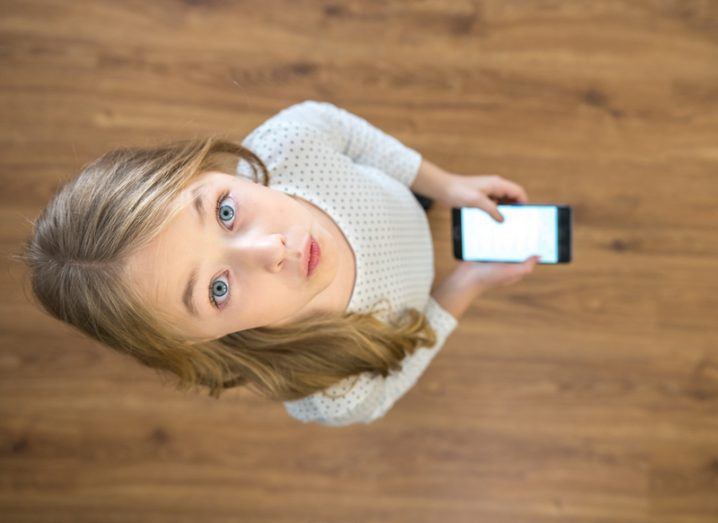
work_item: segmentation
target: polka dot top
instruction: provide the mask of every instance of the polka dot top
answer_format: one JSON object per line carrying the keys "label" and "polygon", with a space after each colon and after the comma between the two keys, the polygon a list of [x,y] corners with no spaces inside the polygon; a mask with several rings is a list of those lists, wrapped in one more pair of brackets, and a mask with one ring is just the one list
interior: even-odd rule
{"label": "polka dot top", "polygon": [[[434,277],[434,253],[428,220],[423,209],[409,189],[418,173],[421,155],[360,117],[330,103],[307,100],[280,111],[251,132],[241,143],[260,157],[270,172],[270,187],[308,200],[329,215],[346,237],[355,254],[356,279],[347,312],[368,312],[382,299],[389,300],[395,313],[412,306],[423,312],[438,335],[434,347],[421,347],[403,359],[401,369],[384,378],[367,372],[350,377],[302,399],[284,402],[285,409],[293,417],[302,421],[334,426],[371,422],[383,416],[417,381],[458,323],[457,319],[440,306],[429,294]],[[252,179],[251,166],[241,159],[236,174]],[[375,315],[383,321],[387,321],[386,311],[381,310]]]}

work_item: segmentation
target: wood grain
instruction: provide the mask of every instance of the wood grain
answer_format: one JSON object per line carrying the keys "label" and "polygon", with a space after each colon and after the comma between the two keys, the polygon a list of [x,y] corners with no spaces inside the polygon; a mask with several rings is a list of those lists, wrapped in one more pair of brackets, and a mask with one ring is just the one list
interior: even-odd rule
{"label": "wood grain", "polygon": [[[0,6],[0,239],[2,251],[0,289],[0,520],[11,522],[477,522],[716,522],[718,511],[718,4],[710,1],[570,2],[440,1],[102,1],[84,2],[4,0]],[[108,149],[222,132],[239,139],[278,110],[304,99],[326,100],[360,115],[449,171],[466,174],[499,174],[523,185],[533,203],[566,203],[574,208],[574,262],[562,267],[540,266],[521,283],[485,294],[472,307],[417,385],[378,423],[337,429],[300,424],[277,404],[230,390],[221,400],[177,392],[139,364],[98,345],[42,313],[31,301],[23,267],[11,259],[55,187]],[[430,212],[438,278],[452,269],[448,209],[435,206]]]}

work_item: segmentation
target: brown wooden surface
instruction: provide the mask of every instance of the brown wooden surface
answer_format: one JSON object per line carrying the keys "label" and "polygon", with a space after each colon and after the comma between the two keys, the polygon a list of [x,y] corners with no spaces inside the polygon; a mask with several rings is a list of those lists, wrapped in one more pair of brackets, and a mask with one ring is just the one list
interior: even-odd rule
{"label": "brown wooden surface", "polygon": [[[131,1],[1,1],[0,8],[1,315],[0,320],[0,520],[11,522],[551,522],[718,522],[718,4],[712,1],[506,2]],[[303,99],[327,100],[363,116],[449,171],[467,174],[498,174],[523,184],[532,202],[570,204],[574,210],[574,263],[564,267],[540,267],[522,283],[493,291],[477,301],[414,389],[375,424],[335,429],[295,422],[279,405],[246,393],[228,393],[220,400],[176,392],[138,364],[92,342],[34,308],[23,290],[23,267],[9,259],[58,183],[110,148],[226,131],[239,139],[276,111]],[[448,209],[430,210],[438,277],[451,269]]]}

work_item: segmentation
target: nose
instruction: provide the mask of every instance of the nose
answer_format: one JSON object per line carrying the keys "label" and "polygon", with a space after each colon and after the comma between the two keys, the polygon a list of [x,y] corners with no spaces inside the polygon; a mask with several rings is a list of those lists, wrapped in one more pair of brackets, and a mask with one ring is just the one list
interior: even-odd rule
{"label": "nose", "polygon": [[286,237],[282,234],[249,235],[239,235],[228,240],[225,253],[227,262],[235,268],[241,268],[246,271],[259,270],[268,270],[274,272],[281,270],[289,256]]}

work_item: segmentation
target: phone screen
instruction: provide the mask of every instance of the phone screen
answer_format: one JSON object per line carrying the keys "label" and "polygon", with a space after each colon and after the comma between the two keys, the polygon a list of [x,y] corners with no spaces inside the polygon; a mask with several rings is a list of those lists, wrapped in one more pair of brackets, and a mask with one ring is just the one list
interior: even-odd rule
{"label": "phone screen", "polygon": [[558,210],[556,206],[546,205],[498,205],[498,209],[504,218],[503,224],[498,222],[482,209],[476,208],[461,208],[463,260],[521,262],[533,254],[539,254],[541,263],[558,263]]}

